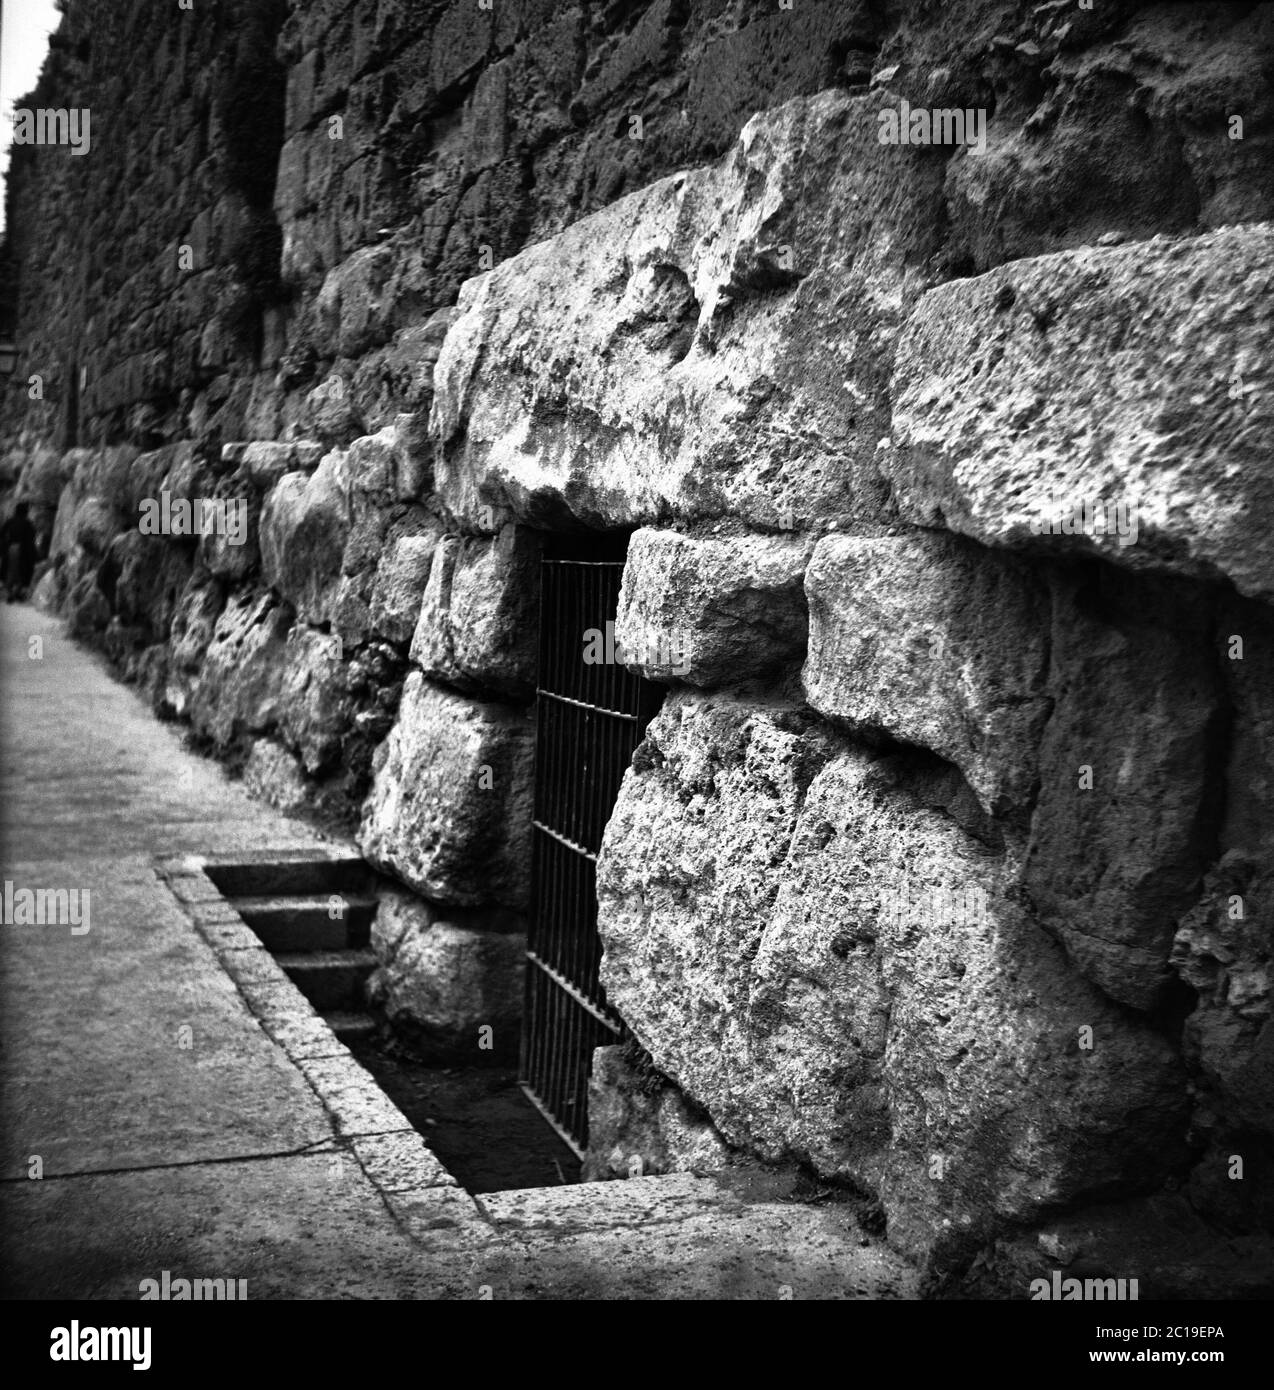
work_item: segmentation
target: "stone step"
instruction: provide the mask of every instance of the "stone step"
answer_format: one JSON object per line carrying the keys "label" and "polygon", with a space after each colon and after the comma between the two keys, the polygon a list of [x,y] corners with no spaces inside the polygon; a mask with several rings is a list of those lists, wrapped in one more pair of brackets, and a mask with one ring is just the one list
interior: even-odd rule
{"label": "stone step", "polygon": [[378,1027],[377,1021],[370,1014],[346,1010],[337,1010],[323,1013],[324,1020],[335,1036],[342,1041],[348,1041],[360,1039],[374,1035]]}
{"label": "stone step", "polygon": [[[366,946],[370,939],[370,926],[377,904],[375,897],[334,891],[327,893],[318,893],[301,896],[237,897],[229,899],[234,909],[271,952],[335,951]],[[341,916],[333,916],[333,897],[341,901]]]}
{"label": "stone step", "polygon": [[275,957],[279,965],[319,1012],[360,1011],[364,1003],[364,983],[377,964],[374,953],[368,948],[324,951],[277,953]]}
{"label": "stone step", "polygon": [[259,855],[245,854],[234,862],[207,861],[203,871],[226,898],[299,896],[333,892],[362,895],[374,890],[376,873],[365,860],[348,852],[317,853],[313,852],[264,852]]}

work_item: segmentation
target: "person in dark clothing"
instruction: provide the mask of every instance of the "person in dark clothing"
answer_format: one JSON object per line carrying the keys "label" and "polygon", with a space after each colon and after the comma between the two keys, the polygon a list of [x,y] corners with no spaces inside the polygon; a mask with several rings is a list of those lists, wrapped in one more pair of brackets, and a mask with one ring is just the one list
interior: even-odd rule
{"label": "person in dark clothing", "polygon": [[19,501],[13,514],[0,528],[0,556],[3,560],[6,601],[12,602],[25,597],[30,584],[37,557],[36,535],[34,526],[29,517],[29,504]]}

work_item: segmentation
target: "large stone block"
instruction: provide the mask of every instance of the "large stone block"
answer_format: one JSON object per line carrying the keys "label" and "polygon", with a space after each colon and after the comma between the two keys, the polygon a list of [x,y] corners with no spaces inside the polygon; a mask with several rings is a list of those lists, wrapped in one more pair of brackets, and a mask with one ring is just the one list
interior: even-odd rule
{"label": "large stone block", "polygon": [[[1208,1128],[1221,1128],[1231,1133],[1254,1132],[1274,1141],[1274,980],[1274,874],[1263,872],[1239,851],[1226,855],[1208,877],[1205,894],[1182,920],[1174,941],[1171,964],[1197,995],[1197,1005],[1185,1024],[1184,1039],[1187,1058],[1198,1068],[1206,1101]],[[1249,1175],[1255,1181],[1264,1181],[1271,1202],[1274,1198],[1274,1175],[1258,1169]]]}
{"label": "large stone block", "polygon": [[937,247],[941,222],[940,169],[919,151],[879,145],[876,99],[826,92],[754,118],[721,164],[664,178],[466,283],[436,368],[432,430],[438,442],[438,489],[457,516],[473,526],[482,506],[510,506],[522,521],[576,518],[601,526],[733,513],[768,526],[841,512],[875,513],[883,501],[873,454],[888,425],[887,378],[893,338],[909,306],[928,284],[922,266]]}
{"label": "large stone block", "polygon": [[373,943],[381,963],[369,982],[369,996],[399,1032],[418,1050],[439,1059],[466,1061],[469,1065],[515,1060],[519,1048],[526,944],[521,919],[511,914],[495,914],[442,908],[414,895],[390,890],[382,894],[373,926]]}
{"label": "large stone block", "polygon": [[679,680],[700,687],[722,686],[778,674],[804,657],[808,613],[801,579],[814,542],[805,538],[756,536],[699,537],[643,529],[635,533],[629,545],[615,627],[616,642],[623,647],[625,664],[649,678],[662,681]]}
{"label": "large stone block", "polygon": [[260,734],[274,727],[282,711],[282,687],[289,620],[269,594],[247,592],[233,596],[217,619],[212,638],[206,650],[191,703],[191,721],[195,730],[224,749],[245,733]]}
{"label": "large stone block", "polygon": [[538,627],[538,539],[525,528],[509,524],[495,539],[447,536],[435,552],[410,651],[411,658],[428,675],[463,690],[487,690],[513,699],[526,699],[534,690]]}
{"label": "large stone block", "polygon": [[[1274,226],[1258,223],[1176,241],[1163,238],[1109,249],[1087,249],[1022,261],[932,290],[916,305],[899,342],[893,382],[895,449],[881,454],[903,515],[923,525],[945,526],[990,544],[1058,551],[1096,551],[1114,564],[1212,577],[1225,574],[1243,594],[1274,601],[1274,476],[1268,464],[1274,445],[1274,368],[1266,348],[1274,327]],[[1101,511],[1101,531],[1079,508]],[[1072,533],[1038,534],[1052,524],[1069,527]],[[1116,504],[1132,509],[1122,517],[1108,512]]]}
{"label": "large stone block", "polygon": [[435,538],[433,534],[400,536],[381,555],[371,593],[369,620],[371,628],[391,642],[406,646],[412,639],[435,552]]}
{"label": "large stone block", "polygon": [[318,623],[328,620],[340,578],[342,558],[351,523],[348,474],[345,456],[337,450],[327,455],[314,474],[292,473],[284,475],[267,495],[261,512],[260,545],[263,578],[279,595],[291,602],[304,621]]}
{"label": "large stone block", "polygon": [[660,1068],[702,1106],[728,1143],[769,1160],[799,1160],[877,1191],[884,1203],[892,1243],[938,1262],[971,1252],[1000,1222],[1028,1220],[1064,1201],[1157,1182],[1186,1163],[1184,1073],[1171,1047],[1076,976],[1062,954],[1005,893],[1012,880],[1011,856],[964,828],[938,797],[923,755],[874,760],[776,708],[674,696],[654,723],[609,825],[598,870],[606,992]]}
{"label": "large stone block", "polygon": [[221,455],[223,463],[233,467],[257,489],[266,492],[286,474],[295,472],[310,473],[317,467],[326,452],[318,441],[280,441],[254,440],[224,444]]}
{"label": "large stone block", "polygon": [[513,707],[475,702],[431,686],[418,672],[407,677],[395,726],[374,757],[374,784],[365,804],[359,834],[360,848],[369,860],[433,901],[458,905],[525,905],[529,891],[533,737],[530,717]]}
{"label": "large stone block", "polygon": [[858,731],[882,732],[894,739],[929,749],[959,766],[985,808],[997,813],[1024,812],[1035,795],[1037,747],[1050,706],[1046,691],[1051,613],[1047,589],[1025,564],[938,532],[876,537],[828,536],[817,543],[806,578],[810,617],[810,650],[802,676],[812,707]]}
{"label": "large stone block", "polygon": [[694,1112],[682,1095],[663,1078],[642,1072],[626,1054],[631,1050],[620,1045],[595,1049],[588,1091],[589,1144],[582,1179],[590,1182],[676,1172],[708,1173],[728,1166],[732,1153],[706,1115]]}
{"label": "large stone block", "polygon": [[1213,855],[1223,811],[1225,702],[1209,604],[1192,584],[1156,576],[1132,576],[1101,564],[1054,574],[1049,690],[1054,705],[1040,744],[1038,794],[1020,881],[1043,924],[1061,940],[1081,971],[1115,999],[1138,1009],[1162,1004],[1172,976],[1167,963],[1176,922],[1193,902]]}
{"label": "large stone block", "polygon": [[1225,816],[1220,838],[1223,847],[1240,849],[1274,866],[1274,613],[1267,604],[1227,598],[1222,603],[1216,637],[1216,647],[1226,686],[1226,697],[1232,720],[1226,772]]}

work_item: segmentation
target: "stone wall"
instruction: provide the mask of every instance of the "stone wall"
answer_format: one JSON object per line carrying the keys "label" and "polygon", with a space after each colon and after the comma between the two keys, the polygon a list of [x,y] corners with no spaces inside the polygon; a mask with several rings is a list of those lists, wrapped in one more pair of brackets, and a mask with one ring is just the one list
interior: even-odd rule
{"label": "stone wall", "polygon": [[[1274,488],[1270,487],[1274,5],[889,4],[409,5],[295,4],[272,51],[285,95],[271,195],[277,253],[251,334],[207,379],[173,351],[188,321],[220,325],[248,271],[218,260],[216,305],[135,321],[136,349],[175,363],[161,388],[123,370],[89,333],[81,447],[68,450],[47,402],[13,415],[8,475],[56,521],[41,595],[266,796],[354,822],[367,857],[411,891],[377,931],[380,996],[404,1027],[437,1044],[465,1027],[443,982],[478,992],[504,1023],[527,895],[536,561],[542,531],[632,529],[616,635],[670,691],[627,773],[598,867],[604,982],[656,1081],[638,1085],[630,1060],[598,1054],[596,1176],[743,1161],[802,1165],[879,1207],[889,1241],[961,1288],[1018,1295],[1066,1254],[1159,1294],[1270,1291],[1274,1148],[1269,965],[1274,889]],[[94,161],[26,150],[10,197],[26,358],[69,353],[71,309],[104,324],[144,298],[120,286],[67,294],[34,244],[63,245],[66,197],[95,212]],[[157,497],[244,505],[245,538],[143,534],[138,509]],[[985,148],[880,141],[883,114],[904,107],[983,111]],[[186,14],[173,84],[206,72],[210,106],[252,56]],[[99,8],[72,0],[43,91],[66,92],[98,63]],[[145,218],[99,234],[121,269],[165,255]],[[241,175],[210,122],[206,180],[213,209]],[[1108,528],[1039,523],[1094,503],[1123,505]],[[113,111],[144,101],[139,84],[83,88]]]}

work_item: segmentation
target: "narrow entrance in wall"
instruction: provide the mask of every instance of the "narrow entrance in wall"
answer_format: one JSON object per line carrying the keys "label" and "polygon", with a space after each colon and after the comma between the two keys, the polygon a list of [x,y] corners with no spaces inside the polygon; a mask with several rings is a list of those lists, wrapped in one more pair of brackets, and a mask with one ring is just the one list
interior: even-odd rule
{"label": "narrow entrance in wall", "polygon": [[546,536],[541,564],[536,763],[533,826],[532,899],[520,1072],[522,1089],[581,1159],[588,1142],[587,1089],[593,1050],[625,1038],[623,1023],[609,1006],[599,981],[601,945],[597,929],[596,865],[603,833],[632,755],[662,699],[664,689],[631,673],[614,660],[613,629],[627,545],[627,535]]}

